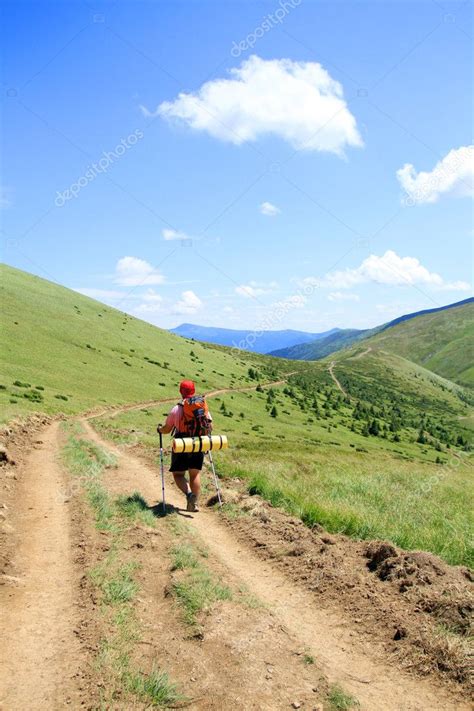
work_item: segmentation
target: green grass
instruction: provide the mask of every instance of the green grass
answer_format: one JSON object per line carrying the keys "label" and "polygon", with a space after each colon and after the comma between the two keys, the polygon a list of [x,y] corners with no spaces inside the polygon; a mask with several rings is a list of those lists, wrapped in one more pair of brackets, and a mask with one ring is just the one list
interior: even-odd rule
{"label": "green grass", "polygon": [[139,492],[135,492],[129,496],[120,495],[115,501],[116,510],[127,519],[132,519],[141,521],[145,525],[152,527],[155,525],[155,517],[144,498],[143,498]]}
{"label": "green grass", "polygon": [[201,566],[190,570],[186,578],[174,581],[172,586],[174,595],[178,603],[182,608],[185,621],[192,626],[196,624],[199,613],[209,610],[216,601],[223,600],[230,600],[232,596],[231,590],[226,586],[217,581],[212,574]]}
{"label": "green grass", "polygon": [[194,547],[188,543],[181,543],[174,545],[170,552],[172,563],[172,570],[183,570],[191,568],[198,568],[200,564],[197,552]]}
{"label": "green grass", "polygon": [[126,675],[124,679],[127,689],[157,707],[166,707],[174,705],[180,702],[184,702],[186,699],[178,690],[177,685],[171,682],[167,673],[158,669],[154,669],[148,674],[131,673]]}
{"label": "green grass", "polygon": [[208,611],[216,601],[233,599],[231,589],[220,582],[208,569],[205,565],[203,559],[207,558],[207,550],[187,525],[174,516],[167,519],[168,526],[175,536],[180,538],[170,549],[171,571],[180,571],[180,575],[174,578],[172,582],[172,592],[178,605],[182,609],[184,621],[193,627],[197,624],[200,613]]}
{"label": "green grass", "polygon": [[114,506],[107,492],[101,482],[101,476],[104,468],[116,466],[116,457],[104,449],[85,439],[79,439],[75,436],[71,435],[62,451],[62,458],[69,471],[81,478],[85,490],[90,504],[95,514],[96,527],[101,530],[110,530],[114,525]]}
{"label": "green grass", "polygon": [[328,702],[330,705],[330,709],[336,711],[346,711],[360,706],[360,705],[357,699],[344,691],[340,685],[336,684],[331,687],[328,696]]}

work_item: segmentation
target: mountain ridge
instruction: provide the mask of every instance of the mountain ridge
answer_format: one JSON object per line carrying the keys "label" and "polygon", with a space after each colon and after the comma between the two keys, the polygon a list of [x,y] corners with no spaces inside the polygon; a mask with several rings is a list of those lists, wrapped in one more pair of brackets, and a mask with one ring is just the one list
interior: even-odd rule
{"label": "mountain ridge", "polygon": [[307,332],[294,329],[273,330],[241,329],[235,329],[201,326],[197,324],[183,323],[169,331],[173,334],[205,342],[237,348],[266,355],[277,348],[288,348],[297,344],[316,341],[340,330],[335,328],[319,333]]}

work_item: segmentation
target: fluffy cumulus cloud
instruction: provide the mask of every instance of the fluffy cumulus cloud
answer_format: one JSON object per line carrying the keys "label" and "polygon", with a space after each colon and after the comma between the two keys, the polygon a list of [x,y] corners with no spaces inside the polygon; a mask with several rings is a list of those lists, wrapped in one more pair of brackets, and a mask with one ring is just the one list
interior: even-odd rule
{"label": "fluffy cumulus cloud", "polygon": [[123,286],[131,287],[147,285],[154,285],[163,283],[164,279],[163,275],[149,263],[144,260],[135,257],[127,256],[118,260],[116,267],[116,271],[114,280],[116,284]]}
{"label": "fluffy cumulus cloud", "polygon": [[192,238],[183,232],[168,228],[162,229],[162,234],[163,238],[167,241],[180,240],[189,240]]}
{"label": "fluffy cumulus cloud", "polygon": [[266,216],[274,216],[280,213],[281,211],[278,207],[269,202],[262,202],[259,208],[260,212],[260,213]]}
{"label": "fluffy cumulus cloud", "polygon": [[181,122],[198,131],[203,131],[218,139],[238,145],[269,135],[277,136],[289,143],[295,149],[313,151],[324,151],[342,154],[347,146],[362,146],[362,140],[357,128],[356,121],[344,100],[342,88],[318,62],[295,62],[288,59],[264,60],[254,54],[238,67],[230,70],[230,77],[212,80],[204,83],[196,93],[180,93],[174,101],[166,101],[160,104],[155,113],[141,106],[144,116],[159,115],[168,120]]}
{"label": "fluffy cumulus cloud", "polygon": [[460,196],[474,196],[474,146],[470,145],[451,150],[444,158],[437,163],[431,171],[423,171],[417,172],[414,166],[408,163],[397,171],[397,178],[406,195],[405,201],[409,204],[436,203],[442,195]]}
{"label": "fluffy cumulus cloud", "polygon": [[180,300],[176,304],[173,310],[173,313],[178,314],[193,314],[197,312],[203,305],[201,300],[191,289],[186,291],[182,292]]}
{"label": "fluffy cumulus cloud", "polygon": [[468,283],[460,281],[454,282],[445,282],[439,274],[430,271],[420,263],[416,257],[401,257],[394,251],[388,250],[382,256],[370,255],[357,267],[353,269],[347,269],[328,273],[320,283],[321,286],[338,289],[348,289],[364,283],[374,283],[391,286],[403,286],[424,285],[444,290],[467,291],[471,288]]}

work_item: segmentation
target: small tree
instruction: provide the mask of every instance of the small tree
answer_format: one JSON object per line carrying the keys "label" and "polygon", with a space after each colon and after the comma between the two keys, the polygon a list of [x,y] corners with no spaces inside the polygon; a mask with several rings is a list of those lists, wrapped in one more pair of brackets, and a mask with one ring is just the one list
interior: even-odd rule
{"label": "small tree", "polygon": [[426,437],[424,433],[424,430],[421,428],[419,431],[419,432],[416,442],[422,444],[426,444]]}
{"label": "small tree", "polygon": [[271,410],[270,415],[275,418],[278,416],[278,412],[276,406],[274,405]]}
{"label": "small tree", "polygon": [[368,431],[370,435],[375,436],[379,436],[380,432],[380,428],[377,420],[374,418],[370,424],[368,428]]}

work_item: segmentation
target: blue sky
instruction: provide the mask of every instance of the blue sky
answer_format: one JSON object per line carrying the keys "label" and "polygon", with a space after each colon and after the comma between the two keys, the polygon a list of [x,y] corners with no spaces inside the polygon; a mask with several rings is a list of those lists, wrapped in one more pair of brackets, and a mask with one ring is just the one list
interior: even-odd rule
{"label": "blue sky", "polygon": [[9,0],[3,4],[2,35],[5,57],[2,79],[3,149],[1,188],[2,251],[5,262],[78,290],[165,328],[185,321],[217,326],[322,331],[331,327],[370,327],[405,313],[467,298],[472,277],[472,111],[470,3],[430,1],[324,2],[297,0],[266,2],[143,2],[75,0],[60,2]]}

